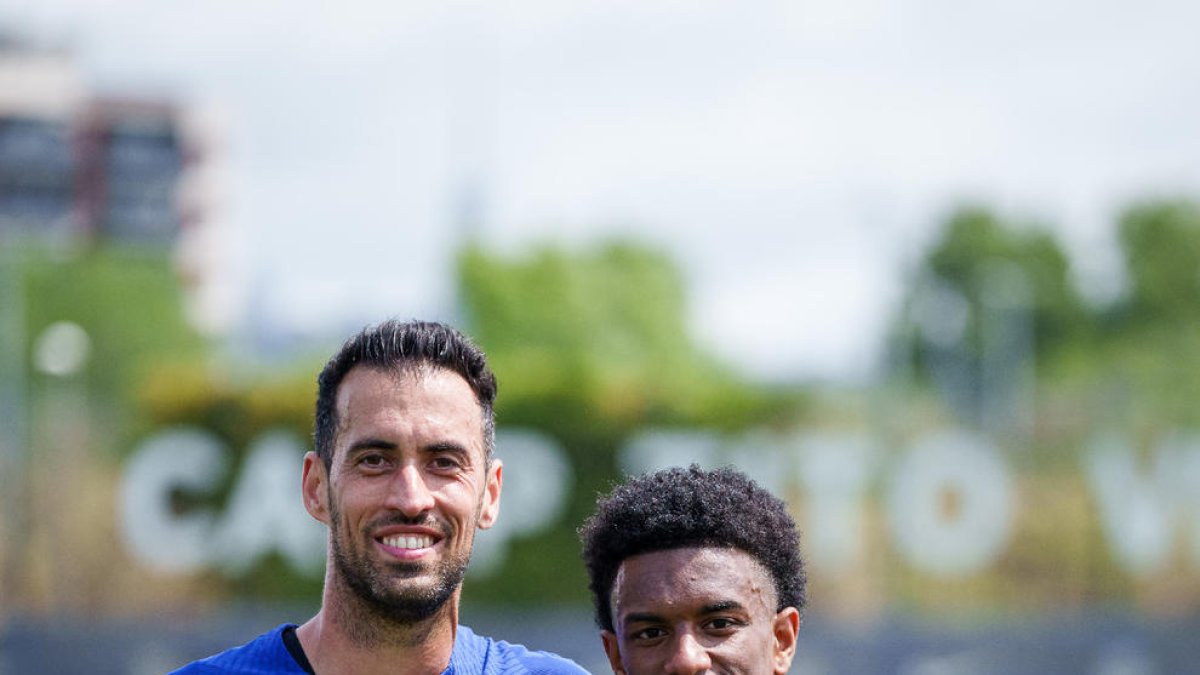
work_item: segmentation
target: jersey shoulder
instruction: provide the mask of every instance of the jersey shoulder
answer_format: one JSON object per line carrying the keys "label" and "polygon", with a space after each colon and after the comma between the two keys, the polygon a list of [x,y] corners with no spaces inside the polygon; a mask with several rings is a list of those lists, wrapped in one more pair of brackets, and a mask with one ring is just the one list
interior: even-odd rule
{"label": "jersey shoulder", "polygon": [[285,623],[240,646],[234,647],[209,657],[190,663],[171,673],[171,675],[305,675],[304,670],[298,665],[285,646],[282,634],[285,629],[292,625]]}
{"label": "jersey shoulder", "polygon": [[530,649],[522,645],[477,635],[468,627],[460,625],[450,671],[455,675],[588,675],[587,671],[571,660],[551,652]]}

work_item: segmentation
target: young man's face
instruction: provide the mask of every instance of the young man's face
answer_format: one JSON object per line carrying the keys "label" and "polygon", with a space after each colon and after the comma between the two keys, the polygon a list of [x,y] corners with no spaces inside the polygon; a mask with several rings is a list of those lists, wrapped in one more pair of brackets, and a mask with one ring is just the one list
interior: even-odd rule
{"label": "young man's face", "polygon": [[618,571],[611,595],[614,632],[603,631],[602,640],[614,672],[625,675],[717,673],[762,674],[786,674],[794,654],[800,614],[794,607],[775,612],[776,594],[769,574],[749,555],[737,549],[713,548],[683,548],[636,555],[625,560]]}
{"label": "young man's face", "polygon": [[377,610],[400,621],[411,622],[430,617],[457,591],[469,560],[475,528],[489,528],[497,516],[502,469],[498,460],[487,467],[483,436],[483,412],[467,382],[451,371],[435,368],[400,374],[355,366],[340,384],[336,403],[338,426],[329,473],[314,452],[305,457],[304,496],[309,512],[330,526],[331,579]]}

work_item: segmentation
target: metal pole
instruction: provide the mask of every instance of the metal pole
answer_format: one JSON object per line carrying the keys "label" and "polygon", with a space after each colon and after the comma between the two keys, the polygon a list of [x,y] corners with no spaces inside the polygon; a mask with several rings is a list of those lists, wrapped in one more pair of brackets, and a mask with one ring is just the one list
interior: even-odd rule
{"label": "metal pole", "polygon": [[23,261],[19,251],[10,242],[0,241],[0,495],[3,512],[0,522],[0,608],[17,609],[21,604],[15,600],[22,594],[21,584],[25,583],[23,545],[29,532],[27,506],[27,468],[26,455],[28,451],[26,357],[26,305]]}

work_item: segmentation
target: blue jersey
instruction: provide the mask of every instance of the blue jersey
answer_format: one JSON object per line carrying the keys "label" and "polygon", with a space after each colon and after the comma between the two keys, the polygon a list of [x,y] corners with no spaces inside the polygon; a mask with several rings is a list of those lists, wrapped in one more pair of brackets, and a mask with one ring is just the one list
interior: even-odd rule
{"label": "blue jersey", "polygon": [[[588,675],[586,671],[570,660],[547,652],[531,651],[523,646],[479,636],[468,628],[459,625],[449,665],[441,675]],[[286,647],[282,632],[295,624],[283,624],[247,643],[185,666],[171,675],[306,675],[307,671],[299,664]]]}

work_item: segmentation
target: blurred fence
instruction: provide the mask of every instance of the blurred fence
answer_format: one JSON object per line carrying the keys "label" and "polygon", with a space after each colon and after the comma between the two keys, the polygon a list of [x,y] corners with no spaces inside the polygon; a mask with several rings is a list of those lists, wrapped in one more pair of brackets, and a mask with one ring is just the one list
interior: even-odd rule
{"label": "blurred fence", "polygon": [[[868,624],[844,625],[813,617],[805,621],[791,672],[799,675],[1186,675],[1200,672],[1200,618],[1151,620],[1128,614],[1093,613],[1086,616],[1044,616],[984,625],[926,624],[899,617],[887,618]],[[309,613],[262,608],[202,619],[173,616],[135,619],[10,619],[0,630],[0,674],[53,673],[60,675],[158,675],[192,660],[244,642],[286,620],[302,621]],[[468,612],[462,618],[479,633],[554,651],[571,658],[594,674],[610,672],[590,616],[578,610],[547,611]]]}

